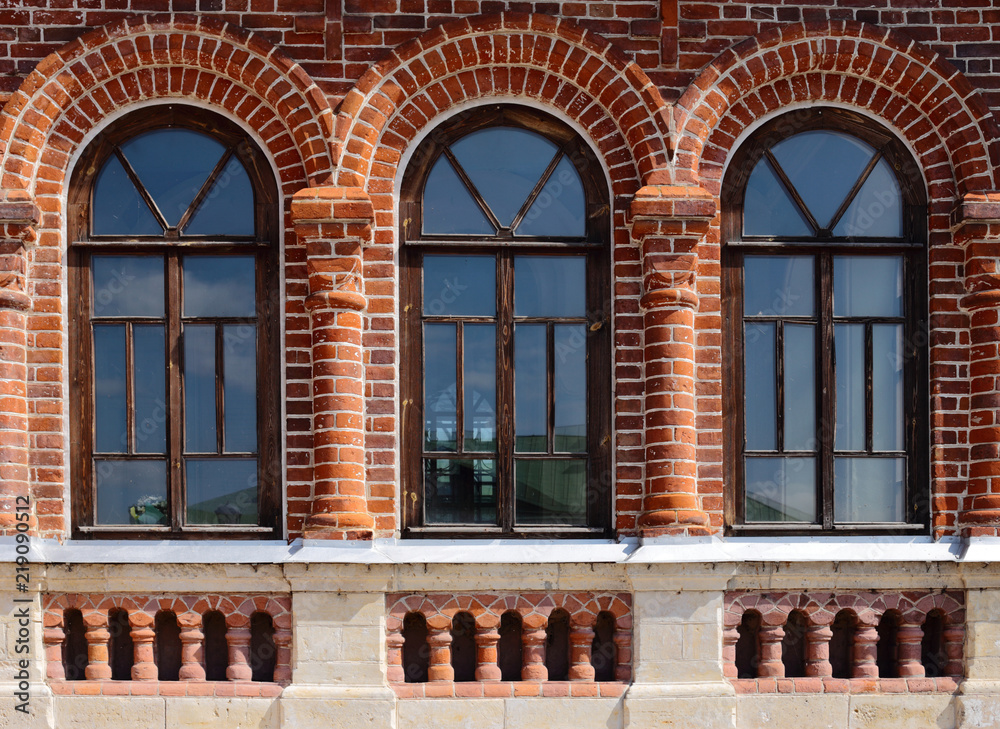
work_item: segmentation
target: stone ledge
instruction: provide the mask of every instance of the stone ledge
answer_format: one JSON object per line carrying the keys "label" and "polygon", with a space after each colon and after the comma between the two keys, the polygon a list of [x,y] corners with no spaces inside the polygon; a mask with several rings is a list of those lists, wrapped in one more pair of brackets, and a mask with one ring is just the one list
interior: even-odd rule
{"label": "stone ledge", "polygon": [[960,684],[953,677],[925,678],[865,679],[861,678],[843,679],[823,677],[798,677],[788,678],[730,679],[737,694],[854,694],[957,693]]}
{"label": "stone ledge", "polygon": [[126,681],[100,680],[81,680],[79,681],[52,681],[48,682],[53,694],[58,695],[93,696],[151,696],[246,697],[259,697],[268,698],[281,696],[283,689],[281,685],[273,683],[241,681]]}
{"label": "stone ledge", "polygon": [[409,683],[395,684],[391,686],[397,698],[404,699],[437,698],[480,698],[561,697],[596,697],[615,698],[624,695],[629,685],[623,682],[550,681],[544,682],[514,681],[486,682],[448,682]]}

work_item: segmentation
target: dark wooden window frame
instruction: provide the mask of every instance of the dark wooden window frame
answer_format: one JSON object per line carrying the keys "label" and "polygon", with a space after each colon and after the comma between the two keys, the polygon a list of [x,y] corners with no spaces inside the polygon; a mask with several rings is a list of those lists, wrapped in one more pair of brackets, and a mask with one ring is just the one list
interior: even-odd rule
{"label": "dark wooden window frame", "polygon": [[[400,238],[403,243],[400,256],[402,315],[402,500],[403,536],[410,538],[561,538],[606,537],[614,533],[611,515],[612,472],[611,385],[610,203],[602,167],[590,149],[571,128],[548,114],[518,105],[489,105],[458,114],[439,126],[416,150],[402,183]],[[498,525],[423,525],[423,346],[422,325],[423,321],[483,321],[482,317],[421,316],[422,258],[425,253],[492,254],[497,256],[498,315],[493,320],[499,329],[497,358],[498,474]],[[537,454],[549,458],[586,456],[588,460],[587,526],[514,525],[514,430],[513,323],[533,319],[513,316],[513,255],[586,255],[587,318],[562,319],[547,317],[545,322],[582,322],[588,325],[587,363],[588,399],[587,448],[586,454]],[[587,209],[586,233],[581,237],[518,237],[489,215],[498,232],[495,236],[422,235],[421,203],[424,185],[434,163],[442,154],[449,155],[448,145],[473,132],[495,126],[517,127],[538,133],[553,141],[575,165],[583,184]],[[528,211],[555,167],[553,161],[531,193],[512,226]],[[474,188],[466,183],[484,212],[489,208]]]}
{"label": "dark wooden window frame", "polygon": [[[171,104],[144,108],[119,119],[90,144],[75,167],[69,190],[68,236],[70,240],[68,262],[70,353],[70,413],[73,537],[131,539],[268,539],[281,537],[280,390],[278,317],[281,307],[278,270],[278,190],[267,159],[242,129],[223,117],[200,108]],[[181,256],[193,254],[229,254],[255,257],[257,349],[257,397],[258,525],[188,525],[183,523],[187,507],[184,478],[183,354],[181,344]],[[96,525],[96,484],[93,471],[94,436],[93,401],[94,385],[91,304],[90,264],[93,254],[132,255],[144,253],[163,257],[166,266],[165,287],[167,418],[168,525]],[[206,133],[228,149],[175,228],[167,228],[162,236],[97,235],[92,232],[92,197],[98,172],[113,155],[120,158],[119,145],[145,132],[167,128],[183,128]],[[178,232],[193,214],[233,154],[241,161],[250,179],[254,197],[255,234],[246,236],[186,236]],[[128,436],[132,441],[133,403],[130,383],[126,388]],[[211,317],[207,319],[218,326],[246,321],[238,318]],[[147,198],[155,218],[166,228],[163,218]],[[216,383],[217,401],[222,387],[221,371]],[[128,316],[127,337],[137,318]],[[183,317],[183,323],[198,323],[198,318]],[[140,184],[135,185],[146,200],[147,194]],[[126,162],[125,171],[136,181]],[[217,407],[217,418],[223,417],[221,407]],[[116,319],[107,319],[107,323],[123,323]]]}
{"label": "dark wooden window frame", "polygon": [[[926,235],[927,231],[927,205],[922,177],[909,151],[900,140],[871,120],[856,113],[834,108],[791,111],[763,125],[732,157],[725,177],[722,195],[723,216],[722,285],[724,327],[723,350],[723,383],[725,514],[727,534],[761,536],[837,534],[919,534],[928,533],[930,496],[929,467],[930,442],[927,349],[928,304]],[[745,440],[742,333],[743,325],[743,262],[745,254],[810,255],[816,261],[817,343],[817,423],[819,472],[817,478],[817,523],[806,525],[794,522],[745,522],[744,444]],[[907,461],[904,498],[905,522],[834,524],[833,428],[826,425],[835,422],[836,389],[833,366],[832,263],[834,255],[895,255],[903,258],[904,296],[904,447]],[[870,239],[836,237],[807,217],[817,234],[811,238],[743,235],[743,201],[747,181],[757,162],[769,156],[771,147],[792,135],[811,130],[839,131],[866,141],[895,169],[903,200],[903,237]],[[871,420],[871,361],[866,362],[866,420]],[[879,317],[848,317],[866,322],[866,336]],[[782,412],[778,406],[777,429],[780,435]],[[847,200],[836,213],[836,220],[846,211]],[[859,191],[860,182],[850,191],[849,199]],[[865,426],[869,443],[871,426]]]}

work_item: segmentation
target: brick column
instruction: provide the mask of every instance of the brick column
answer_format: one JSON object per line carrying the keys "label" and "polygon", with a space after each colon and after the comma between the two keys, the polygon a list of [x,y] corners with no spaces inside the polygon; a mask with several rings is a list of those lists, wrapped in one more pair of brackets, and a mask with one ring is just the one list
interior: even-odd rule
{"label": "brick column", "polygon": [[273,636],[276,653],[276,659],[273,677],[274,682],[283,684],[290,683],[292,678],[291,663],[291,651],[292,633],[290,627],[290,617],[287,613],[278,618],[274,618],[273,624],[275,628]]}
{"label": "brick column", "polygon": [[498,630],[500,622],[500,617],[490,613],[484,613],[476,619],[476,631],[475,640],[477,647],[477,665],[474,678],[478,681],[487,681],[492,682],[501,680],[502,674],[498,664],[498,644],[500,637]]}
{"label": "brick column", "polygon": [[364,455],[364,364],[362,360],[362,315],[366,302],[363,291],[362,245],[370,239],[374,213],[371,202],[361,189],[333,187],[307,188],[293,196],[292,217],[298,239],[306,245],[310,294],[305,301],[312,320],[314,490],[310,516],[305,520],[304,533],[307,538],[340,539],[372,539],[374,521],[367,507]]}
{"label": "brick column", "polygon": [[525,681],[546,681],[548,677],[547,667],[545,663],[546,634],[547,620],[546,616],[537,613],[533,613],[523,617],[522,628],[522,662],[521,678]]}
{"label": "brick column", "polygon": [[60,616],[46,611],[43,618],[43,641],[46,664],[46,677],[51,680],[65,680],[65,671],[62,661],[62,648],[65,635]]}
{"label": "brick column", "polygon": [[107,611],[94,610],[84,614],[83,619],[86,631],[85,635],[87,643],[88,664],[85,669],[85,679],[92,680],[110,679],[112,674],[109,659],[108,643],[110,636],[108,629],[108,615]]}
{"label": "brick column", "polygon": [[453,639],[451,635],[452,621],[447,616],[438,614],[427,620],[428,632],[427,640],[430,650],[428,674],[428,680],[433,682],[454,681],[454,670],[451,664],[451,644]]}
{"label": "brick column", "polygon": [[738,678],[738,670],[736,664],[736,647],[739,637],[738,625],[726,625],[723,631],[722,649],[723,673],[726,678],[734,679]]}
{"label": "brick column", "polygon": [[203,656],[204,634],[201,629],[202,625],[202,617],[196,612],[186,612],[178,615],[178,622],[180,633],[182,666],[179,671],[179,680],[184,681],[205,681],[206,673],[203,664]]}
{"label": "brick column", "polygon": [[[4,434],[0,444],[0,535],[15,534],[17,497],[29,498],[29,444],[27,414],[27,355],[26,318],[31,302],[26,290],[27,260],[24,246],[35,240],[35,229],[41,213],[26,193],[10,191],[4,200],[0,200],[0,430]],[[37,524],[33,504],[29,533],[36,533]]]}
{"label": "brick column", "polygon": [[863,622],[859,619],[854,636],[852,678],[878,678],[878,667],[876,662],[877,654],[877,645],[879,638],[876,622]]}
{"label": "brick column", "polygon": [[770,625],[762,624],[759,631],[760,649],[760,662],[758,668],[758,677],[784,677],[784,665],[782,661],[782,640],[784,636],[784,628],[780,625]]}
{"label": "brick column", "polygon": [[969,481],[960,519],[962,533],[966,536],[1000,536],[1000,192],[968,193],[953,213],[956,243],[965,247],[965,281],[966,295],[960,303],[970,314],[970,372],[971,388],[969,445]]}
{"label": "brick column", "polygon": [[644,499],[639,524],[641,536],[684,535],[707,535],[712,531],[709,519],[699,502],[697,484],[695,381],[696,362],[694,321],[699,302],[695,282],[698,246],[716,212],[715,199],[699,187],[646,186],[640,189],[631,204],[632,236],[639,246],[642,256],[644,333],[646,474]]}
{"label": "brick column", "polygon": [[250,643],[251,637],[248,617],[239,613],[226,615],[227,630],[226,635],[229,658],[226,674],[228,680],[237,681],[248,681],[252,679],[252,670],[249,664]]}
{"label": "brick column", "polygon": [[388,616],[386,620],[386,641],[387,653],[386,660],[387,664],[386,675],[387,681],[391,683],[403,683],[405,679],[405,672],[402,665],[402,650],[404,643],[402,632],[402,620],[394,616]]}
{"label": "brick column", "polygon": [[130,633],[133,643],[133,665],[131,669],[131,678],[135,681],[148,681],[157,680],[158,674],[153,655],[153,642],[155,638],[153,627],[154,619],[152,615],[137,611],[131,611],[128,616],[131,629]]}
{"label": "brick column", "polygon": [[595,670],[591,662],[594,637],[593,625],[595,621],[595,616],[588,612],[580,612],[571,615],[569,640],[570,644],[570,665],[568,673],[569,680],[576,681],[595,681]]}
{"label": "brick column", "polygon": [[951,623],[946,625],[943,633],[944,651],[948,661],[945,667],[944,674],[960,681],[965,673],[964,660],[965,625],[957,623]]}
{"label": "brick column", "polygon": [[806,643],[806,663],[805,672],[807,677],[832,677],[832,666],[829,659],[830,643],[833,633],[829,624],[811,624],[807,628],[805,637]]}
{"label": "brick column", "polygon": [[921,662],[921,644],[923,637],[923,629],[921,624],[905,622],[900,625],[897,633],[898,653],[898,673],[900,678],[925,677],[925,669]]}
{"label": "brick column", "polygon": [[629,682],[632,677],[632,618],[631,614],[617,620],[616,629],[613,636],[613,641],[616,647],[616,654],[617,662],[614,675],[616,681]]}

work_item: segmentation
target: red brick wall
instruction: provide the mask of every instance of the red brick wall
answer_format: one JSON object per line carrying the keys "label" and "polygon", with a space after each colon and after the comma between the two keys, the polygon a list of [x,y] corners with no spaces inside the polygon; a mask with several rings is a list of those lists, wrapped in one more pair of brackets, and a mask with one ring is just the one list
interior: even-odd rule
{"label": "red brick wall", "polygon": [[[965,254],[954,245],[949,216],[957,194],[992,188],[999,77],[992,70],[1000,45],[992,36],[1000,11],[982,7],[913,7],[911,0],[790,4],[679,1],[505,2],[498,0],[113,0],[31,0],[0,10],[0,98],[10,98],[0,136],[5,162],[2,187],[29,189],[42,212],[37,245],[28,252],[27,292],[34,300],[26,322],[25,349],[29,470],[41,534],[64,534],[65,434],[64,350],[62,196],[70,157],[90,130],[125,103],[155,97],[200,98],[225,107],[260,131],[279,166],[286,197],[310,182],[329,183],[336,156],[342,154],[337,185],[364,185],[377,210],[373,242],[365,251],[366,468],[369,503],[378,534],[390,534],[397,525],[398,403],[393,183],[401,157],[413,140],[454,104],[495,94],[538,97],[585,127],[613,171],[614,224],[617,528],[631,534],[641,507],[644,457],[641,286],[639,259],[625,220],[628,202],[641,184],[696,183],[717,195],[724,162],[739,135],[757,118],[792,103],[822,99],[868,109],[902,134],[917,152],[930,185],[931,351],[935,533],[953,533],[966,493],[969,418],[968,317],[961,309]],[[286,370],[288,527],[298,535],[312,499],[311,368],[305,249],[294,237],[286,207]],[[699,491],[702,506],[716,528],[722,524],[719,230],[716,224],[699,250],[697,363]],[[85,30],[109,25],[115,38],[127,33],[122,20],[156,12],[190,13],[174,23],[187,28],[186,37],[131,46]],[[461,17],[502,11],[562,17],[561,23],[524,15],[508,16],[519,45],[483,41],[497,25],[464,25]],[[461,72],[435,89],[416,81],[430,47],[439,47],[441,68],[429,73]],[[286,76],[309,111],[302,119],[286,98]],[[664,143],[669,138],[678,146],[676,180],[672,180]],[[140,57],[126,84],[107,79]],[[860,63],[871,51],[887,54],[879,63]],[[488,72],[502,55],[511,72]],[[72,79],[59,76],[82,57]],[[253,54],[252,79],[241,77]],[[162,21],[152,34],[166,35]]]}

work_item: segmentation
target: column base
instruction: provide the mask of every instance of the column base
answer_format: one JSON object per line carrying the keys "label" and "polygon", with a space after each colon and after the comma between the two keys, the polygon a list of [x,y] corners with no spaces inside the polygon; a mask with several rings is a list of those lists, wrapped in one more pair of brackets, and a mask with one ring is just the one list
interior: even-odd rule
{"label": "column base", "polygon": [[643,513],[638,520],[640,537],[681,536],[709,536],[713,533],[708,515],[703,511],[695,509],[662,509]]}
{"label": "column base", "polygon": [[371,515],[355,511],[356,505],[352,504],[352,511],[339,511],[336,507],[340,500],[324,500],[317,504],[317,509],[323,510],[306,517],[303,533],[304,539],[351,540],[361,540],[368,541],[373,540],[374,520]]}

